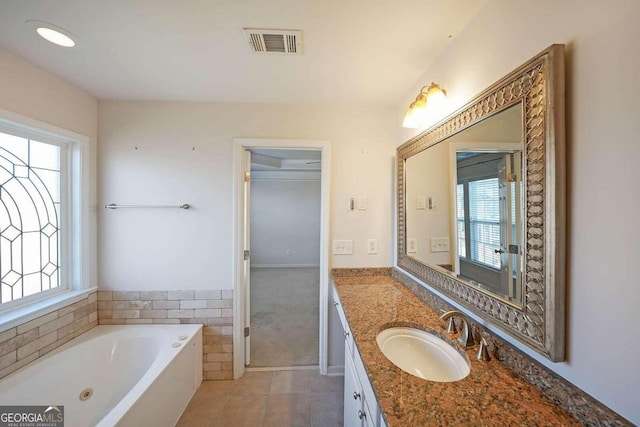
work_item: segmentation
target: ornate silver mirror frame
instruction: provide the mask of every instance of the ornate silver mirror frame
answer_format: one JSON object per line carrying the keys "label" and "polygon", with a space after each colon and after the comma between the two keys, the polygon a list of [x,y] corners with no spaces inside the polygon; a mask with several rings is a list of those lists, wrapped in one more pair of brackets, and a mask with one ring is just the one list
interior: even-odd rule
{"label": "ornate silver mirror frame", "polygon": [[[397,148],[398,267],[414,275],[553,361],[563,361],[565,357],[565,135],[564,98],[564,45],[553,45],[487,89],[449,117]],[[524,261],[523,304],[517,307],[491,294],[469,284],[443,268],[423,263],[407,255],[406,246],[406,234],[405,163],[406,159],[447,138],[517,103],[522,103],[524,124],[524,239],[523,257]]]}

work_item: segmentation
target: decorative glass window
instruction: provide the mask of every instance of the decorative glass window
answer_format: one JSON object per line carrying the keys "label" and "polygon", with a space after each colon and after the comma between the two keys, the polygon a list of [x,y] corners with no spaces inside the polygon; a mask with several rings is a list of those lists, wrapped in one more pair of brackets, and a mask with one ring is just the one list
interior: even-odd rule
{"label": "decorative glass window", "polygon": [[60,291],[68,287],[64,282],[63,268],[64,218],[66,206],[67,164],[68,151],[67,144],[41,141],[0,132],[0,307],[18,301],[22,302],[32,298]]}

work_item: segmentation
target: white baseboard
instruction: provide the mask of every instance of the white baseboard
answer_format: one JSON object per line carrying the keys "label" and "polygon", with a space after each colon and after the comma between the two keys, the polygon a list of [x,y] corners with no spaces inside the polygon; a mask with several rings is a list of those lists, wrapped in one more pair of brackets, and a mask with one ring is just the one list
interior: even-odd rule
{"label": "white baseboard", "polygon": [[327,372],[327,376],[344,376],[344,366],[329,366]]}
{"label": "white baseboard", "polygon": [[311,366],[307,366],[273,367],[246,367],[244,371],[253,372],[259,372],[282,371],[306,370],[319,370],[319,365],[309,365]]}
{"label": "white baseboard", "polygon": [[320,266],[317,264],[296,264],[292,265],[288,264],[253,264],[252,263],[251,268],[308,268],[313,267],[317,268]]}

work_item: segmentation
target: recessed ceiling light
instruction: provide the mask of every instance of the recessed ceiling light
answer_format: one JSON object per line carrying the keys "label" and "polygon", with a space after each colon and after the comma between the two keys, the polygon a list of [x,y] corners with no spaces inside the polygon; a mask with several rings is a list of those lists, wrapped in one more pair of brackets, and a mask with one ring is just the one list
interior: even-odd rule
{"label": "recessed ceiling light", "polygon": [[47,22],[34,20],[25,21],[30,27],[36,31],[39,36],[52,43],[64,47],[72,47],[76,46],[76,38],[73,34],[66,30],[53,24]]}

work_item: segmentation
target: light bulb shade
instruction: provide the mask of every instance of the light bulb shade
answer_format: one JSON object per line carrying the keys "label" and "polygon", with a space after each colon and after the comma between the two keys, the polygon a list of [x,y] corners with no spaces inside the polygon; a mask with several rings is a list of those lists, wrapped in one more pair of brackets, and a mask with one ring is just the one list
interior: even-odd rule
{"label": "light bulb shade", "polygon": [[[403,123],[403,127],[408,128],[417,128],[425,124],[435,111],[440,110],[446,100],[446,93],[436,83],[431,83],[431,85],[427,87],[423,87],[413,103],[410,106],[405,116]],[[428,103],[429,108],[426,107]]]}
{"label": "light bulb shade", "polygon": [[443,106],[446,100],[446,95],[444,91],[436,84],[432,83],[427,92],[427,97],[429,101],[430,107],[437,111]]}
{"label": "light bulb shade", "polygon": [[405,115],[402,126],[405,128],[416,128],[419,126],[415,123],[415,119],[413,117],[413,110],[414,112],[413,106],[414,104],[412,103],[409,108],[406,114]]}
{"label": "light bulb shade", "polygon": [[402,122],[402,127],[405,128],[410,128],[412,129],[416,127],[411,119],[411,113],[413,113],[413,108],[409,107],[406,114],[404,115],[404,119]]}
{"label": "light bulb shade", "polygon": [[427,108],[427,104],[428,103],[424,102],[419,104],[417,102],[414,107],[412,113],[412,121],[415,125],[414,128],[420,127],[424,125],[429,113],[430,108]]}
{"label": "light bulb shade", "polygon": [[427,98],[425,94],[421,92],[416,98],[414,102],[410,106],[405,116],[403,123],[403,127],[408,128],[418,128],[423,123],[426,110],[427,102]]}

